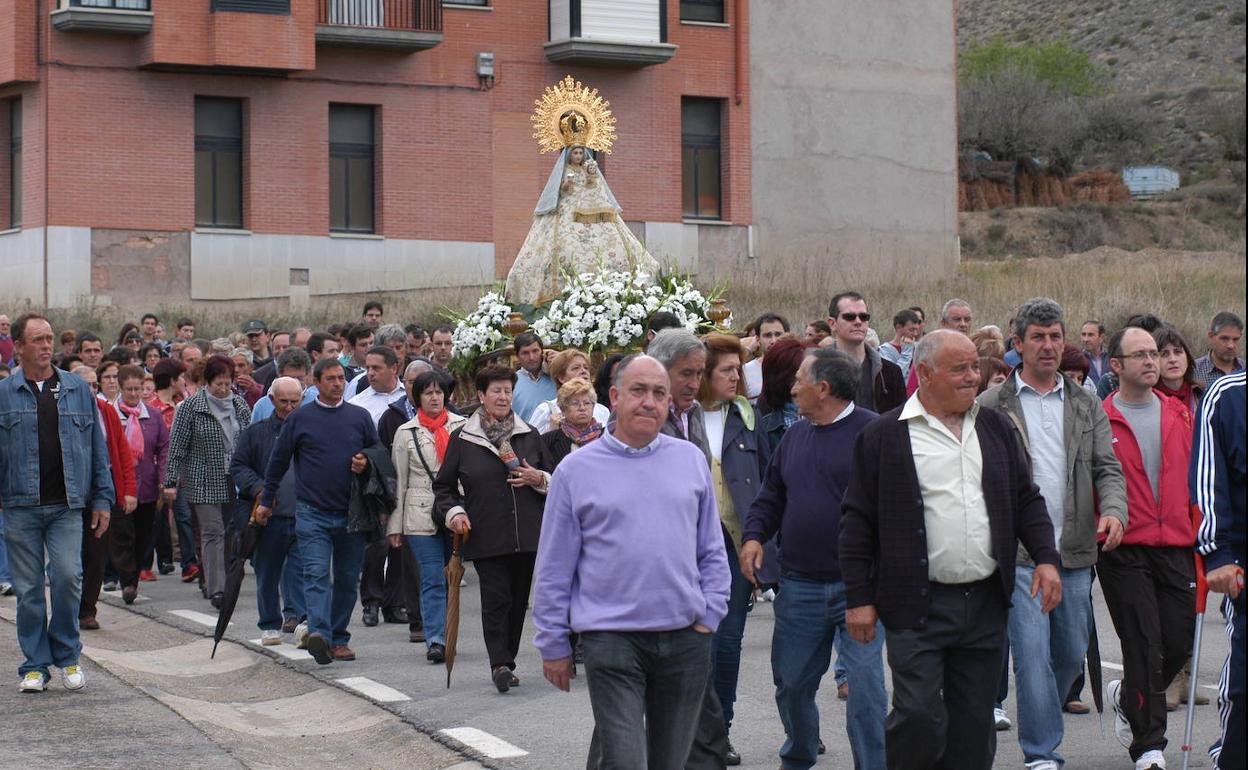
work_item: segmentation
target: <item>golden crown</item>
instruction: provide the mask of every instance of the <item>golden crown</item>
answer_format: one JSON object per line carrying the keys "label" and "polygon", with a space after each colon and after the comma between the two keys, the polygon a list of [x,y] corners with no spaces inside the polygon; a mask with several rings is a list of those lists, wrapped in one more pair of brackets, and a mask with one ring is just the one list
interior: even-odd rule
{"label": "golden crown", "polygon": [[531,119],[534,127],[533,139],[537,139],[541,153],[556,152],[571,146],[584,146],[595,151],[610,154],[612,145],[617,138],[615,131],[615,119],[609,108],[609,103],[600,96],[596,88],[589,88],[569,75],[556,85],[547,87],[540,99],[535,100],[535,111]]}

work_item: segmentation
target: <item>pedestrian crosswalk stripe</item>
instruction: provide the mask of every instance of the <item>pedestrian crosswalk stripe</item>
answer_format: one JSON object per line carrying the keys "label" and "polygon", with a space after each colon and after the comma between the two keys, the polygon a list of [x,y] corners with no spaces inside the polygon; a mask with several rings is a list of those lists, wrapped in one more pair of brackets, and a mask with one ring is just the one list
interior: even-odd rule
{"label": "pedestrian crosswalk stripe", "polygon": [[350,677],[334,680],[339,683],[379,702],[397,702],[412,700],[409,696],[395,689],[365,677]]}
{"label": "pedestrian crosswalk stripe", "polygon": [[175,616],[203,625],[215,628],[217,621],[217,617],[212,615],[192,610],[170,610],[169,613]]}
{"label": "pedestrian crosswalk stripe", "polygon": [[524,756],[529,753],[495,736],[476,728],[468,727],[442,729],[440,732],[491,759],[511,758]]}
{"label": "pedestrian crosswalk stripe", "polygon": [[312,656],[307,651],[285,643],[278,645],[267,646],[262,644],[262,639],[253,639],[248,641],[253,645],[275,653],[291,660],[311,660]]}

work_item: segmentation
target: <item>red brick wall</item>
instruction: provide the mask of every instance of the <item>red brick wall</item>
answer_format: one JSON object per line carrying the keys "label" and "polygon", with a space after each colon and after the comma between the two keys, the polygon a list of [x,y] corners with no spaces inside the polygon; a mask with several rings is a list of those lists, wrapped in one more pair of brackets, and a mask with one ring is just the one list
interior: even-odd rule
{"label": "red brick wall", "polygon": [[[245,224],[251,231],[320,235],[328,232],[327,153],[328,103],[343,102],[379,105],[378,230],[387,237],[495,242],[500,275],[510,264],[531,222],[531,213],[554,158],[539,155],[526,119],[543,88],[568,73],[601,90],[617,116],[619,138],[605,172],[629,220],[678,222],[681,218],[680,97],[718,97],[726,103],[724,218],[743,225],[750,221],[748,92],[740,105],[734,102],[734,29],[681,25],[676,1],[669,2],[669,40],[680,48],[666,64],[638,69],[555,66],[545,60],[546,3],[529,0],[499,1],[492,11],[446,8],[442,44],[413,54],[309,46],[314,39],[314,2],[292,2],[293,17],[206,13],[206,3],[158,3],[152,32],[142,38],[50,32],[59,65],[51,67],[52,221],[56,224],[118,229],[175,231],[193,228],[193,108],[195,95],[229,96],[246,100],[245,149],[248,157]],[[496,54],[496,87],[482,92],[475,74],[475,56],[482,50]],[[208,69],[212,65],[308,68],[289,77]],[[42,205],[42,187],[27,175],[28,225]],[[27,121],[27,135],[42,132],[42,113]]]}
{"label": "red brick wall", "polygon": [[16,81],[30,81],[36,79],[37,73],[35,50],[35,0],[0,0],[0,85]]}

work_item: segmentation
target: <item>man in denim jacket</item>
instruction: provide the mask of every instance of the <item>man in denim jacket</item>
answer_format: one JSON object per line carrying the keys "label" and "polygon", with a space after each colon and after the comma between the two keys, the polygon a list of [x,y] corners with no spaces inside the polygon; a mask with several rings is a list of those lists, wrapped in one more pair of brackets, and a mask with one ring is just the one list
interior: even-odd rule
{"label": "man in denim jacket", "polygon": [[[85,676],[79,664],[80,650],[78,612],[81,597],[83,509],[90,506],[92,535],[99,538],[106,532],[115,495],[104,436],[94,395],[83,380],[51,365],[56,338],[48,320],[32,312],[15,320],[12,334],[23,366],[0,384],[0,500],[5,516],[5,536],[17,598],[17,634],[25,660],[19,667],[22,693],[46,691],[50,666],[61,667],[65,686],[73,691],[85,687]],[[45,547],[52,605],[49,623],[44,592]]]}

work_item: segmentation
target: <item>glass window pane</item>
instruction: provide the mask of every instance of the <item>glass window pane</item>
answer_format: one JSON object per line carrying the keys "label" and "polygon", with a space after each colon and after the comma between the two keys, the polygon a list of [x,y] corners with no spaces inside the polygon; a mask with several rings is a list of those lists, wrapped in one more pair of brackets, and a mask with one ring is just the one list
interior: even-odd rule
{"label": "glass window pane", "polygon": [[211,225],[213,221],[212,170],[212,152],[198,149],[195,153],[195,220],[197,225]]}
{"label": "glass window pane", "polygon": [[341,230],[346,228],[347,224],[346,215],[347,203],[346,182],[347,166],[345,158],[331,156],[329,164],[330,220],[329,226],[331,230]]}
{"label": "glass window pane", "polygon": [[348,160],[349,166],[349,225],[350,229],[371,232],[373,228],[374,191],[373,184],[373,160],[369,158],[352,158]]}
{"label": "glass window pane", "polygon": [[680,19],[687,21],[716,22],[720,23],[724,22],[724,13],[723,0],[682,0],[680,4]]}
{"label": "glass window pane", "polygon": [[682,149],[682,208],[684,216],[691,217],[697,217],[695,166],[695,150],[687,147]]}
{"label": "glass window pane", "polygon": [[372,146],[374,142],[373,125],[373,107],[365,105],[351,105],[331,104],[329,119],[329,142]]}
{"label": "glass window pane", "polygon": [[11,138],[19,141],[22,137],[22,103],[20,99],[16,99],[9,102],[10,108],[10,124]]}
{"label": "glass window pane", "polygon": [[23,188],[22,171],[22,149],[15,149],[11,155],[12,163],[10,174],[10,227],[18,227],[22,221],[22,192]]}
{"label": "glass window pane", "polygon": [[242,227],[241,172],[241,156],[238,152],[221,151],[214,154],[216,170],[216,204],[214,224],[224,227]]}
{"label": "glass window pane", "polygon": [[697,207],[699,216],[719,218],[720,214],[720,151],[716,149],[697,149],[697,182],[698,196]]}
{"label": "glass window pane", "polygon": [[685,98],[682,102],[682,136],[684,144],[699,143],[711,143],[718,144],[720,133],[720,101],[715,99]]}
{"label": "glass window pane", "polygon": [[242,105],[240,100],[204,97],[196,97],[195,128],[196,137],[209,137],[223,139],[236,139],[242,141]]}

